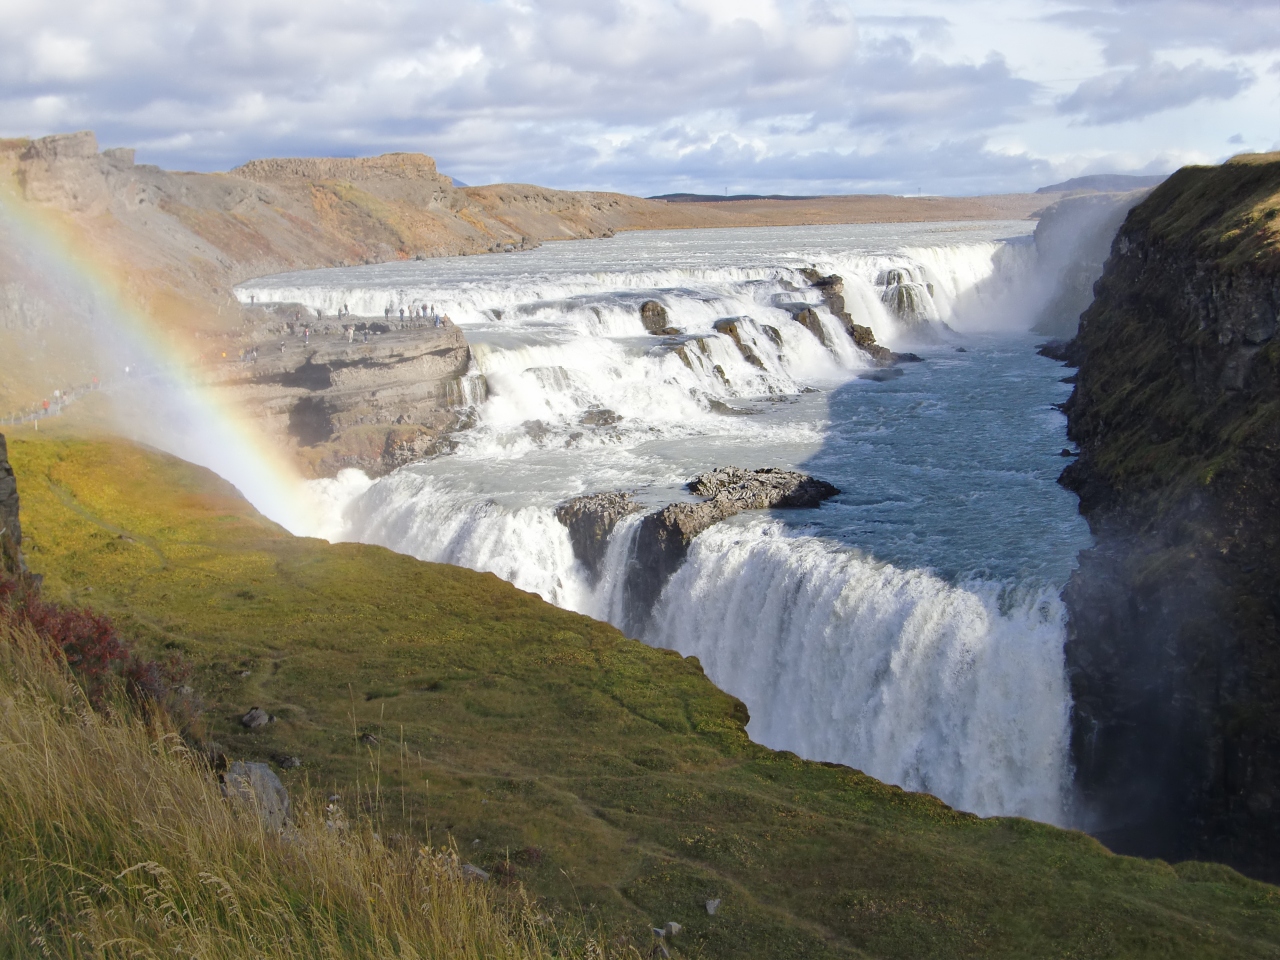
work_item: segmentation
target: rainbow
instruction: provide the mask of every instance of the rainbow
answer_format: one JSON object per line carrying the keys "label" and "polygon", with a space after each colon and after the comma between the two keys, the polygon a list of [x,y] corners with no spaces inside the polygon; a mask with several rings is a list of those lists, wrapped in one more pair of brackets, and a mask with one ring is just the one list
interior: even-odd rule
{"label": "rainbow", "polygon": [[8,189],[0,189],[0,241],[16,252],[41,281],[59,290],[70,303],[93,305],[76,318],[93,341],[95,360],[117,433],[210,469],[234,485],[263,514],[295,534],[305,535],[317,529],[317,508],[302,479],[281,450],[215,390],[201,383],[192,352],[162,320],[128,294],[118,268],[108,262],[100,249],[57,211],[23,202]]}

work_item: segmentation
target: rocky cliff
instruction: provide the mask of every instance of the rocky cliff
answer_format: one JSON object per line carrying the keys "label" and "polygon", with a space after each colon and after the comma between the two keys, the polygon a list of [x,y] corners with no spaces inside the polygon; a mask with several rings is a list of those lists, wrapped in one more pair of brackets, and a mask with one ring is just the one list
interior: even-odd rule
{"label": "rocky cliff", "polygon": [[1081,806],[1096,834],[1121,851],[1180,858],[1220,859],[1270,880],[1280,879],[1280,345],[1276,337],[1280,293],[1280,154],[1242,156],[1220,167],[1190,167],[1176,173],[1127,215],[1068,355],[1079,367],[1077,387],[1066,406],[1070,434],[1081,454],[1062,475],[1097,538],[1065,590],[1072,625],[1066,653],[1074,702],[1072,749]]}
{"label": "rocky cliff", "polygon": [[0,572],[12,576],[24,569],[20,550],[22,539],[19,517],[19,501],[15,476],[8,459],[7,446],[4,435],[0,433]]}
{"label": "rocky cliff", "polygon": [[[476,376],[469,385],[462,382],[470,361],[470,350],[460,330],[447,320],[438,328],[424,323],[334,323],[308,327],[288,321],[256,325],[246,344],[230,356],[211,359],[201,368],[204,379],[256,421],[283,448],[291,450],[301,471],[308,476],[334,476],[341,468],[356,467],[374,477],[439,451],[457,424],[462,407],[483,400],[484,380]],[[288,305],[271,314],[288,316]]]}

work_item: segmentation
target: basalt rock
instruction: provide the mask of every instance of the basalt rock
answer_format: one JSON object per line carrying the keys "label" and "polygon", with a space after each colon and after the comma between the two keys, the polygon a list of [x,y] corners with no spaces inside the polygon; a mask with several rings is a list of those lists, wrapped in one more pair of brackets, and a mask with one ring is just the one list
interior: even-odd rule
{"label": "basalt rock", "polygon": [[840,492],[834,485],[798,472],[770,468],[754,470],[727,466],[698,476],[687,485],[690,492],[710,498],[694,503],[675,503],[645,516],[636,535],[632,572],[628,579],[626,601],[628,623],[634,627],[645,622],[668,579],[682,564],[695,537],[716,523],[744,511],[779,508],[812,508]]}
{"label": "basalt rock", "polygon": [[717,332],[725,335],[732,339],[744,359],[753,366],[759,369],[765,369],[763,361],[742,336],[741,325],[745,318],[736,317],[716,320],[712,328]]}
{"label": "basalt rock", "polygon": [[422,323],[400,327],[369,337],[345,335],[342,325],[321,328],[303,336],[304,322],[295,323],[295,330],[257,341],[233,358],[216,357],[204,367],[204,377],[295,452],[300,466],[311,475],[332,476],[345,467],[355,467],[376,476],[447,448],[448,437],[466,406],[483,399],[484,381],[472,377],[473,395],[467,394],[465,377],[471,354],[460,329],[447,321],[440,327]]}
{"label": "basalt rock", "polygon": [[22,537],[19,514],[19,500],[14,472],[7,458],[7,445],[4,435],[0,434],[0,571],[11,577],[26,574],[26,569],[21,552]]}
{"label": "basalt rock", "polygon": [[1079,365],[1076,387],[1066,406],[1069,434],[1081,453],[1064,471],[1060,481],[1074,492],[1096,538],[1063,593],[1071,616],[1066,658],[1073,699],[1072,754],[1083,812],[1096,835],[1121,852],[1180,859],[1218,859],[1267,880],[1280,878],[1280,472],[1280,160],[1280,154],[1245,156],[1219,167],[1190,167],[1177,172],[1127,215],[1073,342],[1055,353]]}
{"label": "basalt rock", "polygon": [[[850,338],[880,366],[886,366],[896,362],[896,355],[887,348],[877,343],[873,332],[869,326],[856,324],[846,308],[843,277],[836,275],[823,275],[814,268],[806,268],[800,272],[813,288],[818,290],[831,313],[841,322]],[[806,325],[828,347],[825,333],[820,334]],[[813,322],[817,324],[817,317],[814,313]]]}
{"label": "basalt rock", "polygon": [[588,571],[594,581],[598,581],[607,550],[609,538],[620,519],[642,510],[642,506],[626,493],[605,492],[578,497],[559,505],[555,512],[557,519],[568,529],[575,555]]}
{"label": "basalt rock", "polygon": [[680,330],[670,325],[668,312],[663,304],[654,300],[647,300],[641,306],[641,320],[647,332],[654,335],[679,335]]}

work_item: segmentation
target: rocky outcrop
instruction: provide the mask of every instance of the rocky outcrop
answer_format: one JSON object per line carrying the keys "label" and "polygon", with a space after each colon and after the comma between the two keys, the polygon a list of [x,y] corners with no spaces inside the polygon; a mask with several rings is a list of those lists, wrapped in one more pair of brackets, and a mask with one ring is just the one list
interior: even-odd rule
{"label": "rocky outcrop", "polygon": [[568,529],[575,555],[588,571],[593,581],[598,581],[601,576],[609,539],[618,522],[625,517],[640,511],[643,507],[628,493],[604,492],[579,497],[559,505],[555,512],[557,519]]}
{"label": "rocky outcrop", "polygon": [[1080,366],[1075,390],[1066,407],[1069,434],[1081,450],[1060,481],[1080,495],[1080,508],[1097,538],[1064,591],[1072,626],[1065,653],[1073,697],[1072,752],[1081,807],[1098,836],[1120,851],[1174,858],[1220,859],[1263,878],[1280,880],[1280,477],[1280,154],[1242,157],[1217,168],[1183,168],[1131,211],[1116,237],[1096,294],[1066,355]]}
{"label": "rocky outcrop", "polygon": [[[895,362],[895,354],[887,348],[877,343],[874,333],[870,327],[856,324],[845,307],[843,278],[838,275],[823,275],[815,269],[807,268],[801,271],[806,280],[822,295],[825,304],[833,315],[842,323],[846,332],[856,345],[880,365],[888,365]],[[815,313],[808,323],[796,317],[797,321],[803,323],[825,344],[826,332],[814,332],[810,323],[817,325],[819,331],[821,326]]]}
{"label": "rocky outcrop", "polygon": [[670,325],[668,312],[665,306],[656,300],[649,300],[642,303],[640,311],[641,320],[647,332],[654,335],[679,335],[680,330]]}
{"label": "rocky outcrop", "polygon": [[697,476],[687,485],[690,492],[709,499],[694,503],[676,503],[644,516],[636,535],[631,571],[627,583],[626,606],[628,622],[635,627],[645,621],[667,581],[683,562],[694,538],[714,524],[747,510],[812,508],[840,492],[833,485],[798,472],[769,468],[756,470],[728,467]]}
{"label": "rocky outcrop", "polygon": [[742,324],[748,319],[743,317],[721,318],[713,323],[713,330],[730,338],[734,343],[744,360],[751,365],[761,370],[765,369],[765,364],[742,334]]}
{"label": "rocky outcrop", "polygon": [[0,433],[0,571],[11,577],[26,572],[21,553],[22,536],[19,518],[19,500],[14,472],[7,458],[7,445],[4,435]]}
{"label": "rocky outcrop", "polygon": [[[413,326],[372,333],[366,343],[363,331],[349,340],[341,325],[332,325],[304,336],[302,325],[240,348],[236,356],[212,358],[203,368],[206,378],[250,416],[258,420],[284,446],[295,449],[300,466],[311,476],[331,476],[345,467],[356,467],[376,476],[436,451],[456,425],[460,409],[484,397],[468,394],[464,380],[471,354],[461,331],[447,320],[442,327]],[[482,380],[476,379],[477,391],[484,389]]]}
{"label": "rocky outcrop", "polygon": [[222,775],[222,792],[227,798],[245,804],[257,815],[267,829],[277,833],[283,831],[291,817],[291,802],[287,790],[276,775],[267,764],[258,762],[232,761]]}

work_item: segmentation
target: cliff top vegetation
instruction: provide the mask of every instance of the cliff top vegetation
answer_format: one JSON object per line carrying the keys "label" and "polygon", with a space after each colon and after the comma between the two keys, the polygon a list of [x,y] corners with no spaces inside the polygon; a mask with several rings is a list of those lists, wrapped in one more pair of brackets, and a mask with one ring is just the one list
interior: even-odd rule
{"label": "cliff top vegetation", "polygon": [[1280,263],[1280,153],[1242,154],[1219,166],[1184,166],[1153,191],[1152,195],[1132,212],[1127,228],[1146,231],[1151,237],[1179,247],[1189,247],[1214,258],[1223,268],[1251,262],[1274,266]]}
{"label": "cliff top vegetation", "polygon": [[[611,627],[553,607],[489,575],[414,560],[376,547],[293,538],[257,514],[228,484],[204,470],[126,442],[27,437],[11,438],[10,454],[21,483],[28,562],[45,577],[46,594],[108,613],[147,655],[180,653],[194,668],[190,683],[205,702],[206,735],[236,759],[302,762],[280,774],[293,790],[312,783],[386,819],[386,830],[457,845],[463,856],[498,877],[524,882],[551,916],[623,933],[647,949],[650,925],[675,920],[686,928],[671,944],[682,954],[709,957],[944,957],[1131,956],[1272,957],[1280,955],[1280,893],[1219,866],[1119,858],[1085,835],[1019,819],[980,819],[842,767],[809,762],[753,744],[744,733],[745,710],[706,679],[696,661],[628,639]],[[256,705],[276,719],[251,731],[239,719]]]}

